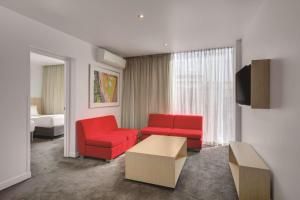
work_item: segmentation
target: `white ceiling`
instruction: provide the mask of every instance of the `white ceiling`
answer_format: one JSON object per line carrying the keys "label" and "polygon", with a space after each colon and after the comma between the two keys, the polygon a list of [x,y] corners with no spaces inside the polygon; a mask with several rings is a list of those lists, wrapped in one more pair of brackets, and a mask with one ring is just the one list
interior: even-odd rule
{"label": "white ceiling", "polygon": [[31,66],[36,66],[53,65],[64,64],[65,62],[61,60],[54,58],[42,55],[36,53],[32,53],[31,51],[30,56],[30,60]]}
{"label": "white ceiling", "polygon": [[[235,40],[240,38],[261,4],[263,0],[25,0],[0,0],[0,4],[19,13],[39,21],[88,42],[94,45],[108,49],[123,56],[133,56],[200,49],[227,46],[233,45]],[[141,13],[146,17],[142,21],[136,16]],[[166,48],[163,43],[169,43]]]}

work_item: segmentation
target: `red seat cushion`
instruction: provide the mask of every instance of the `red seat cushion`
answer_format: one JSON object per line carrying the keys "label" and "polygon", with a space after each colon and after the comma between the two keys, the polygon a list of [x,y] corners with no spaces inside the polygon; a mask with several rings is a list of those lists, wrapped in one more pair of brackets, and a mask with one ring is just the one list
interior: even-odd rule
{"label": "red seat cushion", "polygon": [[127,135],[123,134],[113,133],[108,133],[106,134],[97,134],[89,135],[88,139],[87,137],[86,140],[86,144],[89,145],[105,147],[114,147],[119,145],[127,141]]}
{"label": "red seat cushion", "polygon": [[146,127],[142,129],[141,132],[142,134],[151,135],[151,134],[158,135],[169,135],[167,134],[171,131],[169,130],[173,130],[170,128],[166,128],[150,127]]}
{"label": "red seat cushion", "polygon": [[138,133],[138,130],[134,129],[119,128],[115,130],[112,132],[117,134],[124,135],[128,138],[126,139],[128,139],[132,138],[137,137]]}
{"label": "red seat cushion", "polygon": [[172,129],[170,130],[168,135],[173,136],[178,136],[196,139],[200,139],[202,135],[202,131],[200,130],[183,129]]}
{"label": "red seat cushion", "polygon": [[158,127],[169,128],[173,128],[174,115],[173,117],[173,115],[161,114],[149,114],[148,126],[151,127]]}
{"label": "red seat cushion", "polygon": [[202,130],[202,116],[190,115],[175,115],[174,120],[174,127],[172,128],[183,129],[187,129]]}

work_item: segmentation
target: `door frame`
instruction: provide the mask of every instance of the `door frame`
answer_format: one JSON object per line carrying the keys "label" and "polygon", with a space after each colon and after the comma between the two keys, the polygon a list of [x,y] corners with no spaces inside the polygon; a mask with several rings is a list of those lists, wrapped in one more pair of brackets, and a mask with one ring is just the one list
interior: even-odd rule
{"label": "door frame", "polygon": [[31,47],[29,53],[29,72],[28,77],[29,75],[27,86],[28,90],[27,99],[28,103],[27,104],[27,154],[27,172],[31,173],[30,164],[31,166],[31,147],[30,126],[30,116],[31,96],[30,94],[31,90],[30,85],[31,75],[31,71],[30,67],[31,67],[30,53],[36,53],[45,56],[58,59],[63,61],[65,62],[64,73],[64,87],[65,109],[64,116],[65,114],[64,136],[64,157],[70,157],[70,121],[71,117],[70,108],[71,103],[70,105],[71,83],[70,85],[71,77],[71,58],[64,56],[57,55],[48,51],[42,50],[37,48]]}

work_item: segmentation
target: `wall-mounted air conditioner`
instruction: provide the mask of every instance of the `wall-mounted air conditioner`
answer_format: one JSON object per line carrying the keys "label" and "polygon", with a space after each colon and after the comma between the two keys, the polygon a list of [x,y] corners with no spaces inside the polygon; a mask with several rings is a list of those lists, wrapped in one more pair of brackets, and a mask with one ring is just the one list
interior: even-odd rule
{"label": "wall-mounted air conditioner", "polygon": [[116,67],[124,69],[126,65],[126,60],[121,57],[110,52],[106,50],[101,48],[97,48],[96,57],[97,62],[99,62],[110,65],[114,67]]}

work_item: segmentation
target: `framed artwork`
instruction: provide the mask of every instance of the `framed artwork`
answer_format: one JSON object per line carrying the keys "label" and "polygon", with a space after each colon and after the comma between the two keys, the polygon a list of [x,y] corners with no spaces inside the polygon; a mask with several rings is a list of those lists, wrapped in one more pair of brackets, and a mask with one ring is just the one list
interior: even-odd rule
{"label": "framed artwork", "polygon": [[89,94],[90,108],[102,107],[111,106],[119,106],[120,104],[119,100],[120,98],[120,73],[112,70],[101,67],[90,65],[90,87]]}

